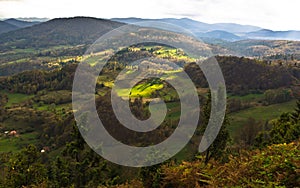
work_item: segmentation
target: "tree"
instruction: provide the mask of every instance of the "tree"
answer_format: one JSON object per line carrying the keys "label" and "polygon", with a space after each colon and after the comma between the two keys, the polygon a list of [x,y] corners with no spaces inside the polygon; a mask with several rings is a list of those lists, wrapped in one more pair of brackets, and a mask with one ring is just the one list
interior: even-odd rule
{"label": "tree", "polygon": [[[61,165],[65,166],[66,169],[69,169],[70,174],[68,179],[69,183],[75,184],[73,185],[78,188],[84,186],[89,185],[89,187],[96,187],[105,184],[109,184],[112,178],[110,175],[110,170],[107,165],[106,161],[105,161],[96,153],[92,149],[88,147],[81,135],[77,126],[73,124],[73,130],[72,134],[73,140],[67,144],[65,149],[63,152],[65,159],[65,165],[63,161],[57,161],[55,166],[59,167]],[[69,176],[61,173],[58,174],[58,177],[64,177]],[[61,184],[65,182],[59,182]]]}
{"label": "tree", "polygon": [[[229,143],[230,138],[229,133],[227,129],[227,126],[230,124],[228,119],[226,115],[225,116],[222,127],[221,128],[216,138],[207,150],[206,153],[205,159],[205,163],[207,164],[211,158],[220,159],[218,160],[224,159],[224,154],[228,141]],[[208,98],[203,108],[203,117],[202,117],[204,125],[201,125],[200,133],[201,132],[203,134],[208,124],[210,118],[211,108],[211,93],[209,93],[208,96]]]}
{"label": "tree", "polygon": [[300,99],[299,99],[296,104],[296,107],[294,111],[291,115],[291,117],[295,123],[298,123],[300,120]]}
{"label": "tree", "polygon": [[255,119],[251,117],[249,118],[248,118],[246,123],[237,131],[237,135],[236,135],[238,143],[239,141],[240,143],[240,145],[248,147],[253,145],[255,139],[257,135],[262,128],[262,123],[255,120]]}
{"label": "tree", "polygon": [[24,186],[37,185],[42,183],[47,180],[47,170],[44,164],[41,163],[41,154],[34,145],[29,145],[28,147],[24,149],[19,153],[16,154],[9,160],[8,165],[8,172],[5,181],[5,186],[8,187],[20,187]]}
{"label": "tree", "polygon": [[297,106],[294,112],[288,113],[283,113],[278,119],[271,121],[272,127],[270,130],[261,132],[258,135],[255,140],[255,146],[260,147],[267,145],[276,144],[289,143],[300,138],[300,115],[299,117],[300,107],[299,102],[298,100],[297,105]]}

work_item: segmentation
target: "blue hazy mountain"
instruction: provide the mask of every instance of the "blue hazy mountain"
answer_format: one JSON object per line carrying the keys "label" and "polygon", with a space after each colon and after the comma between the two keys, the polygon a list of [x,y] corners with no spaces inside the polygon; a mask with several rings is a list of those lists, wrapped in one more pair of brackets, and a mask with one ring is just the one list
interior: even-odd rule
{"label": "blue hazy mountain", "polygon": [[0,34],[3,33],[4,33],[18,29],[18,27],[14,25],[7,23],[3,21],[0,21]]}
{"label": "blue hazy mountain", "polygon": [[195,35],[199,38],[208,38],[219,39],[229,41],[236,41],[245,39],[245,38],[238,36],[232,33],[220,30],[216,30],[214,31],[203,33],[195,33]]}
{"label": "blue hazy mountain", "polygon": [[231,23],[224,23],[210,24],[198,21],[193,20],[188,18],[175,19],[175,18],[154,19],[150,19],[132,18],[114,18],[111,20],[127,23],[133,24],[134,23],[138,25],[138,22],[149,21],[157,21],[164,22],[180,26],[181,27],[189,30],[192,32],[200,32],[204,33],[216,30],[220,30],[236,34],[240,33],[244,33],[256,31],[261,30],[262,28],[254,26],[247,25],[243,25]]}
{"label": "blue hazy mountain", "polygon": [[155,19],[128,18],[115,18],[111,20],[126,23],[140,25],[142,25],[141,22],[150,21],[154,21],[163,22],[176,25],[188,30],[198,37],[202,39],[202,38],[209,39],[213,39],[229,41],[234,41],[248,39],[252,39],[275,40],[300,40],[300,31],[274,31],[261,28],[256,26],[235,24],[236,23],[222,23],[210,24],[193,20],[187,18],[177,19],[173,18]]}
{"label": "blue hazy mountain", "polygon": [[36,22],[34,22],[24,21],[12,18],[9,19],[7,19],[3,21],[9,24],[13,25],[19,28],[23,28],[32,26],[41,23],[39,22],[34,21]]}
{"label": "blue hazy mountain", "polygon": [[248,33],[246,35],[247,38],[256,39],[261,39],[278,40],[300,40],[300,31],[296,31],[292,30],[288,31],[274,31],[265,29],[257,31]]}
{"label": "blue hazy mountain", "polygon": [[24,21],[12,18],[8,19],[5,20],[1,21],[0,22],[0,34],[5,33],[16,30],[23,28],[29,27],[40,23],[41,22],[32,22]]}

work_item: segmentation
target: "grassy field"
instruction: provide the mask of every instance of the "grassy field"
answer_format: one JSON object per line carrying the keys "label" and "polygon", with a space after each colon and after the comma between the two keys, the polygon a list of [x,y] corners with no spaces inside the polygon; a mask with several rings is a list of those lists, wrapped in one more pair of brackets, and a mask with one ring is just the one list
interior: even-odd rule
{"label": "grassy field", "polygon": [[[282,113],[286,112],[290,112],[294,110],[296,104],[296,100],[292,100],[292,101],[284,103],[277,104],[266,106],[259,106],[251,108],[237,112],[229,114],[228,116],[230,120],[230,125],[228,128],[231,134],[234,134],[240,126],[243,126],[247,120],[247,119],[251,117],[258,121],[265,122],[279,117]],[[180,111],[180,107],[178,102],[173,102],[171,103],[166,103],[169,110],[166,118],[170,120],[178,120],[180,117],[181,112]]]}
{"label": "grassy field", "polygon": [[230,132],[232,133],[234,132],[247,121],[247,119],[251,117],[258,121],[265,122],[279,117],[282,113],[286,112],[290,112],[294,109],[296,104],[296,100],[292,100],[292,101],[284,103],[277,104],[266,106],[259,106],[247,109],[237,112],[229,114],[229,117],[231,121],[231,124],[229,128]]}
{"label": "grassy field", "polygon": [[1,94],[4,94],[8,96],[8,101],[5,107],[9,107],[13,105],[14,104],[22,103],[23,102],[30,99],[31,98],[35,96],[33,95],[28,95],[17,93],[10,93],[6,91],[2,91],[4,90],[0,91]]}
{"label": "grassy field", "polygon": [[0,153],[3,152],[16,152],[26,146],[30,144],[36,144],[37,140],[37,133],[33,132],[34,133],[30,133],[19,135],[19,137],[6,137],[2,135],[0,138]]}
{"label": "grassy field", "polygon": [[261,100],[265,99],[264,98],[264,94],[247,94],[249,95],[242,96],[238,96],[228,95],[228,97],[234,99],[238,99],[244,102],[253,102]]}
{"label": "grassy field", "polygon": [[1,137],[0,140],[0,153],[3,152],[9,152],[16,151],[20,148],[16,145],[20,142],[18,138],[5,138]]}
{"label": "grassy field", "polygon": [[63,110],[63,109],[68,111],[69,110],[72,108],[72,104],[71,103],[67,103],[65,104],[55,105],[53,106],[49,104],[44,104],[40,106],[38,104],[34,104],[34,106],[37,110],[44,111],[51,111],[55,110],[57,112],[62,112]]}
{"label": "grassy field", "polygon": [[131,89],[131,88],[120,89],[116,89],[117,93],[120,97],[127,97],[130,92],[130,94],[131,97],[150,97],[152,93],[163,88],[163,84],[161,83],[157,83],[148,82],[140,84],[139,84],[135,86]]}

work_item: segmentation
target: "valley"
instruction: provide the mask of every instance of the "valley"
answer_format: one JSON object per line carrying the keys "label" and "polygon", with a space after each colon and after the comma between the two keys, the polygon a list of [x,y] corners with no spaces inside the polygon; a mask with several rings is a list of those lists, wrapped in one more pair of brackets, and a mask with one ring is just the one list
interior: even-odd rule
{"label": "valley", "polygon": [[[236,35],[244,33],[257,37],[263,37],[259,27],[228,24],[202,24],[192,29],[203,42],[192,47],[201,49],[204,55],[200,57],[191,57],[184,50],[157,43],[143,43],[117,49],[106,49],[99,52],[88,51],[92,44],[102,35],[127,23],[134,23],[136,18],[111,20],[86,17],[59,18],[39,23],[35,22],[31,25],[26,22],[10,20],[10,22],[18,25],[0,34],[0,182],[0,187],[193,187],[201,186],[206,187],[249,187],[272,186],[295,187],[299,185],[300,101],[300,41],[286,40],[249,39]],[[184,83],[181,73],[185,72],[195,86],[200,105],[200,119],[197,127],[188,144],[177,154],[162,164],[142,168],[124,167],[105,160],[87,145],[81,134],[80,123],[75,119],[72,101],[74,76],[77,68],[82,63],[87,70],[94,70],[83,75],[89,78],[95,70],[102,69],[95,79],[96,88],[92,94],[95,100],[96,110],[107,131],[120,142],[134,147],[152,146],[164,141],[173,134],[181,120],[181,102],[177,91],[169,82],[177,79]],[[219,134],[206,152],[199,153],[198,148],[210,118],[212,94],[205,76],[197,63],[208,64],[214,59],[218,62],[226,84],[226,114]],[[123,126],[114,114],[111,98],[112,89],[123,100],[129,99],[129,106],[132,113],[138,120],[147,120],[151,115],[148,104],[164,101],[167,109],[166,117],[158,128],[149,132],[135,132]],[[137,24],[132,27],[138,31],[146,33],[149,38],[164,36],[160,33],[168,33],[169,40],[180,42],[181,38],[175,38],[179,35],[170,31],[150,31]],[[181,27],[200,23],[187,19],[165,19],[167,23],[177,24]],[[158,76],[144,79],[143,71]],[[130,88],[131,78],[141,79]],[[183,97],[189,98],[192,91],[184,91]],[[154,152],[153,156],[149,156],[149,161],[158,158],[158,154]],[[83,105],[82,108],[89,112],[90,109]],[[282,33],[275,33],[270,37],[275,37]],[[210,28],[215,28],[215,32],[210,32]],[[116,84],[117,77],[121,84]],[[162,59],[157,62],[152,59]],[[228,40],[223,39],[224,34]],[[191,110],[189,115],[195,112]]]}

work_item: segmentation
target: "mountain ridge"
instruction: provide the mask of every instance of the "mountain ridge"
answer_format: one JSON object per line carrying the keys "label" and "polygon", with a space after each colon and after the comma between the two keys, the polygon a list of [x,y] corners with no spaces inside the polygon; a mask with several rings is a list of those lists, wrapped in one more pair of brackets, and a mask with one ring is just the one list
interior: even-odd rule
{"label": "mountain ridge", "polygon": [[[167,23],[176,25],[188,30],[198,36],[202,36],[206,38],[208,37],[211,38],[220,39],[228,41],[232,41],[248,39],[252,39],[275,40],[293,40],[300,41],[300,31],[291,30],[287,31],[275,31],[255,26],[249,25],[245,25],[234,23],[220,23],[210,24],[194,20],[187,18],[182,18],[178,19],[174,18],[150,19],[145,19],[139,18],[132,17],[128,18],[112,18],[111,20],[117,21],[129,24],[133,24],[140,25],[139,22],[150,21],[166,22]],[[227,34],[223,33],[226,37],[222,38],[221,35],[210,35],[209,32],[215,32],[217,31],[227,32]],[[229,34],[232,36],[228,38]],[[208,34],[202,34],[206,32]]]}
{"label": "mountain ridge", "polygon": [[281,31],[275,31],[267,29],[263,29],[258,31],[248,33],[247,36],[248,37],[258,39],[273,39],[294,40],[300,40],[300,31],[293,30]]}
{"label": "mountain ridge", "polygon": [[3,21],[0,21],[0,34],[4,33],[18,29],[19,28],[11,24],[7,23]]}
{"label": "mountain ridge", "polygon": [[215,30],[223,30],[229,32],[235,33],[246,32],[256,31],[262,29],[262,28],[255,26],[245,25],[230,23],[222,23],[210,24],[203,22],[202,22],[187,18],[182,18],[178,19],[174,18],[151,19],[147,19],[137,18],[132,17],[130,18],[113,18],[110,20],[117,21],[118,21],[126,23],[136,23],[142,21],[159,21],[177,25],[189,30],[193,32],[209,32]]}
{"label": "mountain ridge", "polygon": [[115,22],[108,20],[89,17],[74,17],[70,18],[58,18],[47,21],[39,24],[9,32],[10,33],[4,33],[0,35],[0,48],[4,49],[10,47],[9,45],[3,46],[3,44],[8,42],[14,44],[18,48],[30,48],[45,47],[57,45],[69,45],[90,44],[92,43],[101,36],[105,33],[111,30],[120,26],[124,25],[124,23]]}
{"label": "mountain ridge", "polygon": [[3,21],[5,22],[15,26],[19,28],[23,28],[32,26],[41,23],[39,22],[34,22],[24,21],[13,18],[10,18]]}

